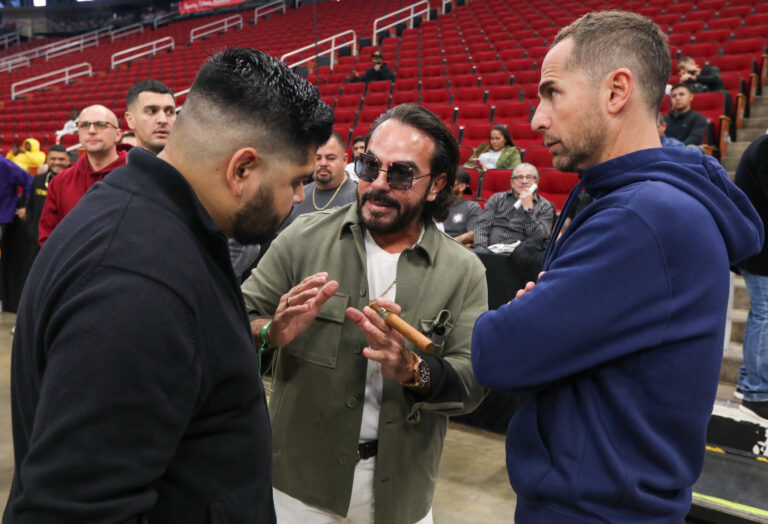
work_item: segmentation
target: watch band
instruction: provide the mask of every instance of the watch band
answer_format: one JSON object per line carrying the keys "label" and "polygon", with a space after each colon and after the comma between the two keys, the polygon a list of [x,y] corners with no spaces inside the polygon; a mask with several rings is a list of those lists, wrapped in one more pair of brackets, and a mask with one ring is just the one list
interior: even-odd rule
{"label": "watch band", "polygon": [[429,384],[431,375],[429,366],[427,362],[415,353],[412,353],[415,358],[414,364],[412,366],[412,372],[413,374],[411,380],[407,382],[399,382],[399,384],[405,387],[416,388],[421,388]]}

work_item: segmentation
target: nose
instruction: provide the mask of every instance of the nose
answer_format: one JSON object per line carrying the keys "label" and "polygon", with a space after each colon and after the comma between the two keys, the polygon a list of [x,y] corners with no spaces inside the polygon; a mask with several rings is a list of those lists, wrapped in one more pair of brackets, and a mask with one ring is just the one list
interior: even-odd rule
{"label": "nose", "polygon": [[531,129],[535,132],[542,133],[551,126],[551,122],[546,112],[543,108],[543,102],[540,102],[537,108],[531,121]]}
{"label": "nose", "polygon": [[387,173],[385,169],[380,169],[377,177],[371,184],[373,188],[382,191],[389,191],[390,187],[386,179],[387,177]]}

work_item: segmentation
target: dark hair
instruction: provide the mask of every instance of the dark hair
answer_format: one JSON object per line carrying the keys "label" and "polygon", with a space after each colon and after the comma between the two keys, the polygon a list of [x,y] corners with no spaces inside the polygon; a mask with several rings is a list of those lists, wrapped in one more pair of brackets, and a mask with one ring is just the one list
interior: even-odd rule
{"label": "dark hair", "polygon": [[367,140],[367,136],[365,135],[361,135],[353,138],[351,144],[353,145],[358,142],[362,141],[365,143]]}
{"label": "dark hair", "polygon": [[674,90],[680,88],[685,88],[689,93],[693,93],[690,87],[687,83],[683,82],[678,82],[671,87],[670,92],[670,93]]}
{"label": "dark hair", "polygon": [[67,150],[63,145],[59,144],[55,144],[50,147],[48,152],[59,152],[63,153],[68,154]]}
{"label": "dark hair", "polygon": [[515,145],[507,127],[501,124],[495,124],[488,133],[490,137],[490,132],[495,130],[500,132],[503,136],[506,142],[506,145],[515,147]]}
{"label": "dark hair", "polygon": [[688,62],[695,62],[695,60],[693,57],[689,56],[685,56],[683,57],[682,57],[677,60],[677,64]]}
{"label": "dark hair", "polygon": [[331,135],[334,118],[332,110],[320,97],[319,93],[311,84],[294,73],[282,62],[261,50],[234,47],[218,53],[206,60],[200,69],[185,102],[185,108],[180,118],[198,106],[212,106],[218,118],[248,129],[250,134],[263,150],[280,154],[300,163],[306,162],[308,149],[318,147],[326,142]]}
{"label": "dark hair", "polygon": [[330,141],[330,138],[334,138],[338,143],[341,147],[343,149],[347,148],[346,147],[343,138],[338,132],[334,131],[332,131],[331,136],[329,139]]}
{"label": "dark hair", "polygon": [[126,108],[130,107],[137,99],[141,92],[151,92],[161,94],[170,94],[175,104],[175,97],[173,92],[167,85],[157,80],[151,79],[147,79],[135,83],[130,87],[126,94]]}
{"label": "dark hair", "polygon": [[458,142],[446,125],[437,115],[425,108],[414,104],[402,104],[389,110],[378,118],[371,127],[368,137],[370,139],[377,127],[387,120],[392,119],[423,132],[432,138],[434,143],[434,151],[430,160],[431,181],[445,171],[447,177],[445,186],[438,194],[434,201],[426,203],[423,215],[424,220],[433,219],[441,222],[447,218],[450,206],[453,200],[453,187],[460,158]]}
{"label": "dark hair", "polygon": [[568,38],[573,38],[574,44],[567,66],[570,70],[576,67],[586,68],[588,77],[596,81],[614,69],[624,67],[630,69],[637,80],[637,84],[649,110],[654,114],[658,111],[665,95],[666,84],[670,76],[671,62],[668,46],[668,38],[651,19],[638,14],[622,11],[599,11],[586,14],[558,32],[553,42],[553,46]]}

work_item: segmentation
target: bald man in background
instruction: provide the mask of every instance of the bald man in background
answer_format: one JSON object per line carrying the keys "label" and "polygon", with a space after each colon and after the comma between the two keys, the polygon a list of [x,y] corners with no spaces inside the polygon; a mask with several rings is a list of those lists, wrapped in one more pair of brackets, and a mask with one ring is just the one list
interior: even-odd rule
{"label": "bald man in background", "polygon": [[101,105],[94,105],[85,108],[80,114],[77,121],[77,127],[80,143],[85,153],[73,166],[63,171],[50,182],[46,201],[40,218],[39,231],[39,245],[43,245],[54,229],[75,206],[83,195],[95,184],[116,168],[125,165],[129,145],[117,144],[121,135],[116,115],[109,109]]}

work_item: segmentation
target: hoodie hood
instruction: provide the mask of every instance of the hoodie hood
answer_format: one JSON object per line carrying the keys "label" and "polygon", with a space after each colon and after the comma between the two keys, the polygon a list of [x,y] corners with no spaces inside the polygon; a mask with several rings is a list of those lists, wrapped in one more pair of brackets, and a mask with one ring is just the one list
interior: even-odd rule
{"label": "hoodie hood", "polygon": [[761,219],[744,193],[729,180],[725,171],[716,159],[691,148],[655,148],[631,153],[587,169],[580,173],[580,177],[587,192],[597,198],[618,189],[638,182],[659,181],[672,185],[699,201],[712,215],[723,238],[731,264],[735,264],[760,250],[764,240],[764,233]]}
{"label": "hoodie hood", "polygon": [[40,146],[39,141],[35,139],[30,137],[25,139],[22,144],[22,149],[26,152],[25,148],[26,144],[30,144],[30,151],[28,152],[36,153],[40,151]]}

